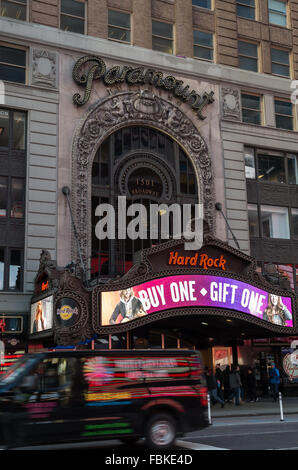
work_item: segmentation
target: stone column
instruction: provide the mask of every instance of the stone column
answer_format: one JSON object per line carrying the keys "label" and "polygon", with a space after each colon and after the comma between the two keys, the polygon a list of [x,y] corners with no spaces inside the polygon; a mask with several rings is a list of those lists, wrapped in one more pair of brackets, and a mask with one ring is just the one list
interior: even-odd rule
{"label": "stone column", "polygon": [[145,0],[133,0],[133,4],[132,27],[132,45],[152,49],[152,22],[151,5],[151,1]]}
{"label": "stone column", "polygon": [[87,34],[91,36],[103,38],[108,38],[108,9],[107,0],[88,0],[87,5]]}
{"label": "stone column", "polygon": [[175,45],[174,54],[189,57],[193,57],[193,30],[192,26],[193,22],[192,11],[192,2],[183,0],[175,0]]}

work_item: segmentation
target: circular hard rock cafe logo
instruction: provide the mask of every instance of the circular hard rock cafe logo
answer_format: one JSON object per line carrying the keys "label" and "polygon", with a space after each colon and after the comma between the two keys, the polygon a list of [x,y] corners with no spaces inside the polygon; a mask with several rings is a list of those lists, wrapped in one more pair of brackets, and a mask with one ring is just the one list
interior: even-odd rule
{"label": "circular hard rock cafe logo", "polygon": [[72,315],[77,315],[79,314],[78,309],[77,307],[74,308],[68,305],[63,305],[61,308],[57,309],[57,315],[59,315],[62,320],[66,321],[72,318],[74,316]]}

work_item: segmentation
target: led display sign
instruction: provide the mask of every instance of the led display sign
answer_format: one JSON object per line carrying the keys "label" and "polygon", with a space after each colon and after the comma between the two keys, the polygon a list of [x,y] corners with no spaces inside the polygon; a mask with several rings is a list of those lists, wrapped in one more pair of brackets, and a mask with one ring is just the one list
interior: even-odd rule
{"label": "led display sign", "polygon": [[192,307],[221,308],[240,312],[280,326],[293,328],[292,303],[290,297],[279,296],[247,283],[226,277],[207,275],[186,274],[167,277],[153,280],[125,289],[101,293],[101,322],[102,326],[117,324],[126,322],[161,311],[180,308]]}

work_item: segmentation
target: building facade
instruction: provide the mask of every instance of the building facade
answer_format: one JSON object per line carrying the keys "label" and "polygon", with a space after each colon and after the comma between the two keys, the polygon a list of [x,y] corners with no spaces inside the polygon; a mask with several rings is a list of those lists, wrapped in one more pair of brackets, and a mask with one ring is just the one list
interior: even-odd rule
{"label": "building facade", "polygon": [[[298,1],[149,0],[11,1],[0,2],[0,80],[1,231],[0,236],[0,313],[3,339],[8,351],[53,346],[57,339],[63,344],[88,340],[93,347],[133,347],[145,340],[153,347],[200,347],[207,362],[229,364],[237,359],[243,364],[257,363],[262,368],[274,357],[281,359],[296,332],[295,301],[293,296],[293,326],[280,329],[244,326],[242,317],[227,312],[220,330],[219,309],[214,323],[198,316],[196,336],[181,332],[182,323],[172,327],[171,315],[157,318],[149,327],[148,319],[120,326],[103,325],[94,320],[94,292],[121,280],[116,291],[136,285],[128,271],[146,258],[144,250],[161,245],[161,232],[150,238],[150,225],[146,226],[147,236],[140,240],[100,240],[97,236],[100,204],[111,204],[119,217],[119,197],[126,196],[128,208],[134,201],[148,207],[153,203],[178,204],[203,204],[206,230],[219,250],[218,240],[224,243],[220,256],[242,256],[255,260],[255,272],[264,275],[263,291],[276,290],[276,295],[297,293],[298,245],[298,132],[296,94],[298,75]],[[38,335],[32,328],[31,304],[48,297],[53,294],[53,326],[59,333],[53,335],[53,327]],[[73,280],[73,291],[80,288],[84,299],[79,301],[82,317],[67,339],[67,314],[63,313],[63,298],[71,299],[68,272]],[[225,335],[227,320],[234,321],[234,333]],[[243,274],[242,282],[255,283],[257,279]],[[229,275],[235,280],[241,273],[234,266]],[[167,271],[160,266],[151,277]],[[142,277],[140,270],[136,276],[148,282],[150,275]],[[71,316],[77,319],[73,303]]]}

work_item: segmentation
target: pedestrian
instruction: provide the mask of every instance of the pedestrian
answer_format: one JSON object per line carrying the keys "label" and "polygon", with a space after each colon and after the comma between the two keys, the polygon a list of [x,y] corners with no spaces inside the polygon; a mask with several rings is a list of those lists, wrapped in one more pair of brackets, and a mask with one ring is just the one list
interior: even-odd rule
{"label": "pedestrian", "polygon": [[235,365],[233,365],[229,377],[230,387],[232,392],[235,399],[235,404],[236,406],[240,406],[240,393],[242,384],[241,382],[240,375],[239,370],[240,372],[239,366]]}
{"label": "pedestrian", "polygon": [[224,400],[227,402],[231,402],[232,390],[231,392],[230,383],[230,379],[229,381],[230,373],[230,367],[231,366],[227,365],[225,370],[223,373],[223,378],[224,396]]}
{"label": "pedestrian", "polygon": [[216,379],[211,369],[209,369],[207,373],[207,383],[208,391],[210,395],[211,398],[215,403],[218,402],[220,403],[222,408],[224,407],[224,400],[223,400],[218,396],[217,385]]}
{"label": "pedestrian", "polygon": [[254,370],[250,367],[249,367],[247,371],[247,384],[248,400],[251,402],[255,402],[257,401],[256,390],[256,379]]}
{"label": "pedestrian", "polygon": [[276,402],[278,397],[280,380],[280,373],[278,369],[276,367],[274,363],[273,364],[272,362],[271,367],[269,370],[269,382],[272,395],[274,401]]}
{"label": "pedestrian", "polygon": [[220,364],[217,364],[215,374],[215,376],[217,384],[217,389],[219,397],[223,400],[224,400],[223,387],[223,374],[220,368]]}

